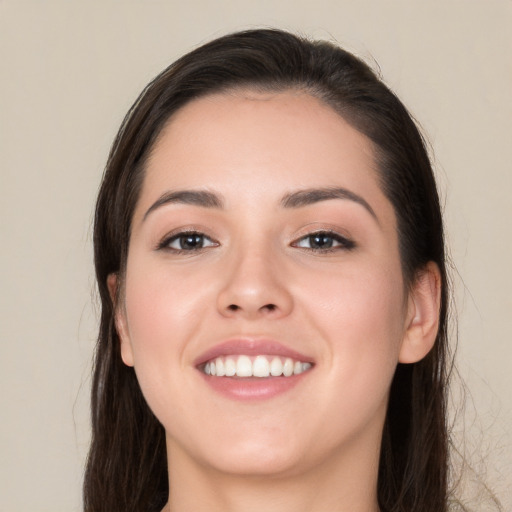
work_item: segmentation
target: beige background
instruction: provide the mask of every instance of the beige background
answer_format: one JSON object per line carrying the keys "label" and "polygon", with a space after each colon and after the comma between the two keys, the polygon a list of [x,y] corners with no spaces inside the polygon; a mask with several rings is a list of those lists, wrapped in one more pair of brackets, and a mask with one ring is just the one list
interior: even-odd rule
{"label": "beige background", "polygon": [[0,511],[80,511],[80,486],[88,439],[88,395],[90,364],[96,331],[96,319],[90,233],[93,203],[109,146],[127,108],[147,81],[182,53],[215,36],[240,28],[270,25],[302,31],[316,37],[334,39],[365,58],[378,61],[385,78],[421,122],[432,144],[444,201],[451,251],[459,274],[454,274],[459,312],[459,367],[472,394],[466,408],[466,451],[479,472],[487,467],[487,481],[502,499],[506,511],[512,510],[512,320],[512,212],[510,196],[512,189],[512,0],[363,1],[333,0],[299,1],[191,0],[187,2],[150,0],[42,1],[0,0],[0,219],[1,225],[0,292]]}

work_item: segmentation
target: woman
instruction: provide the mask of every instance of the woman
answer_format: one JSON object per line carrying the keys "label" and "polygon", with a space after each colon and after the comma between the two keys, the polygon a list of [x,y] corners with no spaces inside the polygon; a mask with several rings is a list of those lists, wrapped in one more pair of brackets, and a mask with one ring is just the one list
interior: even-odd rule
{"label": "woman", "polygon": [[448,290],[439,199],[424,142],[406,109],[363,62],[329,43],[308,41],[277,30],[257,30],[228,35],[205,45],[178,60],[148,85],[127,115],[112,148],[97,203],[94,236],[96,271],[102,306],[92,397],[93,436],[84,485],[85,511],[267,510],[440,512],[448,509],[446,404],[447,358],[446,331]]}

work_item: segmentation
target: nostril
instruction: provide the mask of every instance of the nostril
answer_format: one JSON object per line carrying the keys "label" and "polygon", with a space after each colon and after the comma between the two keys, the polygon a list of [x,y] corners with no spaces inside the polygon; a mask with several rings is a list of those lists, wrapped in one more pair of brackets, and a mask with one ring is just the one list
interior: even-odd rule
{"label": "nostril", "polygon": [[[266,310],[270,312],[274,312],[277,308],[278,307],[274,304],[270,304],[263,305],[260,309],[261,310]],[[230,304],[227,309],[230,311],[234,312],[238,311],[242,309],[241,307],[235,304]]]}

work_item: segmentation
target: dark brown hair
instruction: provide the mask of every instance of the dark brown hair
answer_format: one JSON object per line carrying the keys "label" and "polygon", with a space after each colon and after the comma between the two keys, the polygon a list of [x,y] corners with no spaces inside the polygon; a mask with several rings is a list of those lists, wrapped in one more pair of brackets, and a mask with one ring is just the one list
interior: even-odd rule
{"label": "dark brown hair", "polygon": [[440,325],[435,346],[418,364],[398,365],[392,384],[382,443],[378,482],[378,499],[382,512],[443,512],[447,510],[448,442],[446,425],[447,323],[448,285],[446,276],[443,228],[438,194],[424,141],[406,108],[366,64],[351,54],[328,42],[312,41],[278,30],[254,30],[224,36],[194,50],[167,68],[148,85],[127,114],[111,149],[97,202],[94,230],[95,268],[102,308],[99,334],[96,352],[92,393],[92,440],[84,483],[85,512],[138,512],[161,509],[167,500],[168,484],[164,429],[145,403],[133,369],[124,365],[120,356],[120,345],[114,322],[114,307],[107,286],[108,274],[117,273],[122,277],[127,256],[132,216],[143,181],[145,162],[163,126],[179,108],[199,97],[221,91],[244,88],[267,91],[302,90],[323,101],[373,142],[382,189],[393,205],[397,219],[402,267],[406,283],[411,284],[429,260],[438,264],[442,281]]}

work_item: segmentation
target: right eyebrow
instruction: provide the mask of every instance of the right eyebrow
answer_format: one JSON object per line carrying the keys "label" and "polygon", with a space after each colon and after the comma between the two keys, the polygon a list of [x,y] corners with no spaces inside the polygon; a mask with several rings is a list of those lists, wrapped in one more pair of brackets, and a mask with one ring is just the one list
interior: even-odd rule
{"label": "right eyebrow", "polygon": [[167,204],[173,203],[177,203],[193,205],[209,208],[213,208],[222,209],[224,204],[222,198],[218,195],[209,191],[193,190],[179,190],[177,191],[168,191],[161,195],[149,208],[145,213],[142,220],[145,221],[149,214],[161,207]]}

